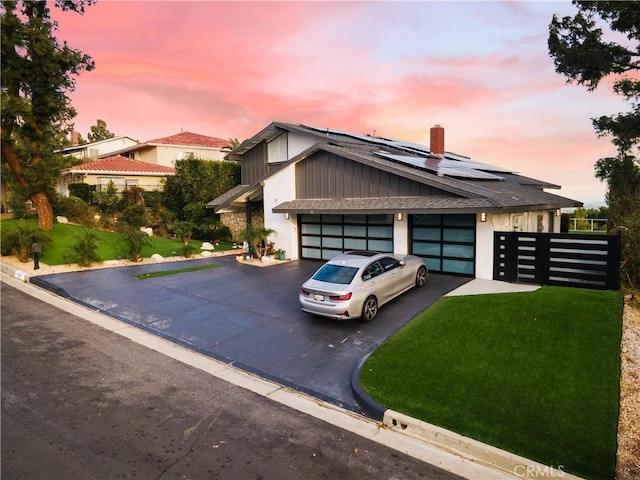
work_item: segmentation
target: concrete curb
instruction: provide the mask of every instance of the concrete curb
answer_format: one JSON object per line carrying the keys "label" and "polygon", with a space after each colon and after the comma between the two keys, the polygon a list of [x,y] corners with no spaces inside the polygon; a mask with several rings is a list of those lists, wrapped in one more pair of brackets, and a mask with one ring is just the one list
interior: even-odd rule
{"label": "concrete curb", "polygon": [[[352,389],[355,398],[365,413],[373,419],[382,422],[377,425],[405,437],[410,437],[468,462],[463,468],[475,471],[474,465],[485,467],[494,472],[496,476],[486,477],[479,477],[457,470],[458,474],[466,474],[467,478],[482,478],[483,480],[491,478],[520,478],[524,479],[557,478],[572,480],[584,480],[579,477],[564,472],[561,464],[555,468],[541,464],[445,429],[388,409],[374,401],[363,389],[360,382],[360,371],[368,356],[367,354],[357,362],[351,377]],[[27,272],[0,262],[0,271],[24,283],[31,283],[31,275]],[[69,295],[64,291],[58,292],[51,289],[47,282],[34,279],[33,286],[46,289],[53,295],[68,300]],[[275,391],[282,391],[286,386],[274,387]],[[455,472],[457,467],[442,467]],[[274,385],[271,380],[262,380],[270,385]],[[303,398],[307,398],[307,394],[297,392]],[[289,399],[286,403],[295,408]],[[114,323],[123,321],[118,319],[113,319]],[[234,376],[245,378],[235,372]],[[312,403],[323,401],[311,399]],[[80,307],[89,308],[86,304]],[[331,409],[339,408],[331,405]],[[170,342],[169,338],[162,340]],[[156,337],[153,333],[145,332]],[[259,380],[254,377],[254,382]],[[408,450],[404,453],[411,454]],[[382,431],[378,431],[379,437]]]}
{"label": "concrete curb", "polygon": [[473,439],[386,408],[375,401],[364,390],[360,381],[360,372],[364,363],[369,355],[365,355],[358,361],[351,377],[353,394],[365,413],[371,417],[382,422],[384,426],[391,430],[416,438],[475,463],[495,469],[518,478],[561,478],[571,480],[583,480],[582,478],[565,472],[562,465],[554,466],[548,466]]}
{"label": "concrete curb", "polygon": [[545,465],[464,436],[437,426],[430,424],[391,410],[385,410],[383,424],[387,427],[430,443],[438,447],[472,461],[504,472],[522,478],[560,478],[572,480],[584,480],[566,472],[561,464],[555,467]]}

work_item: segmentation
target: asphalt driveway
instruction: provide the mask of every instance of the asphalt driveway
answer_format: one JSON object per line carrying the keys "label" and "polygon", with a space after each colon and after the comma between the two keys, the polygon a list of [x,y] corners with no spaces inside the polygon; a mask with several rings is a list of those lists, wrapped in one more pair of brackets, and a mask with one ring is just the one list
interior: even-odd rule
{"label": "asphalt driveway", "polygon": [[[386,339],[441,296],[467,282],[469,278],[432,274],[423,289],[413,289],[382,307],[373,323],[363,323],[357,320],[336,321],[310,316],[300,310],[297,295],[300,285],[323,263],[303,260],[262,267],[238,263],[233,255],[188,261],[94,270],[32,277],[31,282],[97,310],[220,360],[356,412],[363,412],[354,398],[351,388],[351,375],[359,359],[372,351]],[[217,268],[141,280],[134,275],[198,265],[217,265]]]}

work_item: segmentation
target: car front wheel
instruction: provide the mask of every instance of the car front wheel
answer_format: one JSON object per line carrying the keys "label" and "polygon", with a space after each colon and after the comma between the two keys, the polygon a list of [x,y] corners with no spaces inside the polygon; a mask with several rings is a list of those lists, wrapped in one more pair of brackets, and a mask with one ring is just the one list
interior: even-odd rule
{"label": "car front wheel", "polygon": [[373,320],[377,314],[378,308],[378,304],[377,299],[373,296],[369,296],[364,303],[361,318],[361,320],[365,322],[369,322]]}
{"label": "car front wheel", "polygon": [[425,266],[421,266],[418,270],[416,274],[416,280],[415,285],[418,287],[422,287],[426,284],[427,278],[427,270]]}

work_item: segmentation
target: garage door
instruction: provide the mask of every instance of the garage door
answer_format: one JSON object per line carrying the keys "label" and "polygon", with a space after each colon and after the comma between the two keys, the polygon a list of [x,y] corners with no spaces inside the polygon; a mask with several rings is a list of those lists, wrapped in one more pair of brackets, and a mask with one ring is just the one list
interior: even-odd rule
{"label": "garage door", "polygon": [[301,251],[301,257],[305,259],[315,259],[328,260],[346,251],[353,250],[371,250],[385,252],[393,252],[393,215],[387,214],[363,215],[337,215],[327,214],[317,215],[306,214],[298,216],[299,224]]}
{"label": "garage door", "polygon": [[434,215],[422,214],[409,216],[411,253],[424,258],[430,270],[434,272],[457,274],[475,277],[475,228],[476,216],[472,214],[442,215]]}

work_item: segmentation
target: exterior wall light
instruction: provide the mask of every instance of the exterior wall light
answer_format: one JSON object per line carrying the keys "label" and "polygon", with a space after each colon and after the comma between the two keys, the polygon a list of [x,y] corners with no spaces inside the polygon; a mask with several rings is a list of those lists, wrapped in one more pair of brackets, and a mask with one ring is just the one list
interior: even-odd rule
{"label": "exterior wall light", "polygon": [[289,220],[290,218],[290,214],[289,212],[285,212],[285,219]]}
{"label": "exterior wall light", "polygon": [[397,222],[398,221],[403,221],[404,217],[404,214],[402,212],[398,212],[396,215]]}
{"label": "exterior wall light", "polygon": [[560,217],[561,215],[561,209],[557,208],[559,209],[556,209],[555,214],[556,217]]}
{"label": "exterior wall light", "polygon": [[487,213],[485,212],[481,212],[480,215],[480,221],[482,222],[486,222],[487,220]]}

